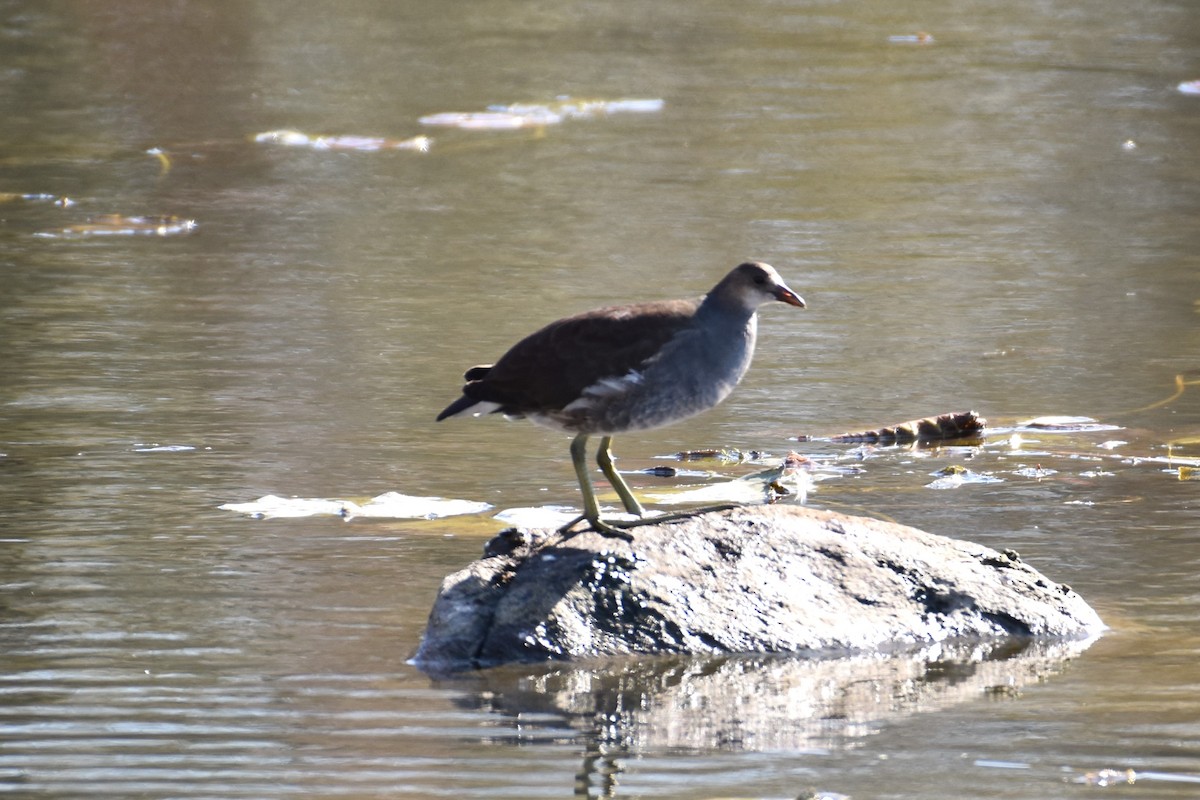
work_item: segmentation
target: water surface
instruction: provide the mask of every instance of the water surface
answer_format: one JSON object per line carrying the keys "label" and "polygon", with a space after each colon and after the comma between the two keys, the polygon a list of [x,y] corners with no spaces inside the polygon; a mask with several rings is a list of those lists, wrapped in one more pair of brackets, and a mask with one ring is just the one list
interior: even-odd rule
{"label": "water surface", "polygon": [[[793,797],[811,788],[861,798],[1078,797],[1089,772],[1135,770],[1138,797],[1193,798],[1200,769],[1198,488],[1163,457],[1198,458],[1200,323],[1198,100],[1175,87],[1200,76],[1196,15],[1181,3],[656,3],[633,7],[494,1],[461,8],[417,3],[148,3],[91,3],[9,2],[0,15],[0,194],[0,223],[0,790],[21,797]],[[985,648],[829,666],[757,658],[506,669],[450,680],[408,666],[440,578],[470,561],[500,524],[484,517],[433,521],[246,518],[217,507],[269,495],[365,499],[389,491],[487,501],[498,509],[578,502],[564,437],[519,423],[431,419],[457,392],[460,375],[543,322],[603,303],[699,294],[746,257],[772,262],[810,306],[764,310],[757,359],[727,404],[689,424],[615,440],[623,469],[643,469],[680,450],[719,447],[849,461],[852,446],[790,441],[973,407],[1000,428],[1042,414],[1088,415],[1117,430],[992,436],[983,449],[868,452],[858,474],[820,482],[808,504],[892,519],[1007,549],[1088,597],[1113,630],[1078,653]],[[419,116],[562,98],[662,98],[662,111],[568,121],[541,131],[429,130]],[[255,144],[254,134],[277,129],[390,138],[434,137],[429,153],[326,151]],[[196,220],[191,234],[94,236],[61,232],[106,214]],[[931,473],[950,463],[994,474],[1004,482],[933,491]],[[634,475],[639,489],[671,488],[679,481]]]}

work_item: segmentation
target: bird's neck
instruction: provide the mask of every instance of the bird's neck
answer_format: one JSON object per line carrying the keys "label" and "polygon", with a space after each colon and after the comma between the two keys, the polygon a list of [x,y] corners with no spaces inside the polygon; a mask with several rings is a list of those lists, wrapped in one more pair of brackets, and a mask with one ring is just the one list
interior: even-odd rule
{"label": "bird's neck", "polygon": [[756,309],[747,310],[740,306],[716,303],[704,303],[697,311],[696,316],[697,328],[703,331],[710,357],[719,358],[718,353],[728,353],[732,358],[741,359],[745,353],[752,353],[755,345],[757,329],[757,318]]}
{"label": "bird's neck", "polygon": [[721,320],[723,324],[744,325],[756,316],[757,307],[747,308],[742,304],[717,296],[714,292],[704,297],[696,313],[696,317]]}

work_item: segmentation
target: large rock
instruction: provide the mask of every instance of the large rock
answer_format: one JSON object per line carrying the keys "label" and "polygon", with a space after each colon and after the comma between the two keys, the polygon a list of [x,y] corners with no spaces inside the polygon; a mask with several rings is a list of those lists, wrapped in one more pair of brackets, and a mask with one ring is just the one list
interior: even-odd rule
{"label": "large rock", "polygon": [[444,579],[415,661],[426,668],[486,666],[505,662],[571,659],[637,653],[720,653],[787,652],[823,657],[902,648],[947,640],[992,637],[1083,638],[1104,629],[1099,616],[1069,587],[1049,580],[1009,551],[1004,553],[892,523],[791,506],[760,506],[710,513],[633,529],[632,542],[588,532],[565,536],[549,532],[506,531],[489,543],[485,558]]}

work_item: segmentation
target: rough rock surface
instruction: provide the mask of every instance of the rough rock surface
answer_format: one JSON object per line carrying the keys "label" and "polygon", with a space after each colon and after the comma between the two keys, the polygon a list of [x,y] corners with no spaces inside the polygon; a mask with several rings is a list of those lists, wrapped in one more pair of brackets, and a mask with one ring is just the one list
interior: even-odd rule
{"label": "rough rock surface", "polygon": [[484,558],[444,579],[415,661],[424,667],[472,667],[519,661],[584,658],[639,653],[721,653],[788,652],[811,656],[833,656],[901,648],[946,640],[1001,637],[1080,638],[1105,628],[1099,617],[1070,587],[1049,580],[1010,551],[1002,552],[893,523],[791,506],[759,506],[711,513],[633,529],[631,542],[587,532],[564,536],[550,532],[505,531],[488,543]]}

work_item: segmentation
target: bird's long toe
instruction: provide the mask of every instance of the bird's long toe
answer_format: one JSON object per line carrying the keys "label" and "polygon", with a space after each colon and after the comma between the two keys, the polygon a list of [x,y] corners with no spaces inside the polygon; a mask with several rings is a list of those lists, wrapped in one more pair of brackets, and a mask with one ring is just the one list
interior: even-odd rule
{"label": "bird's long toe", "polygon": [[[599,519],[589,521],[592,530],[601,535],[612,538],[618,538],[627,541],[633,541],[633,536],[622,528],[627,527],[627,525],[620,522],[614,523],[609,523]],[[641,520],[632,520],[631,523],[636,524]]]}

